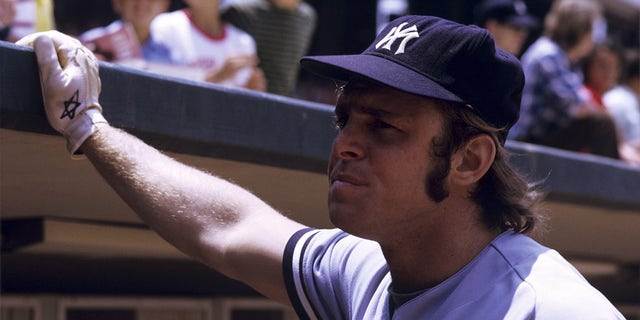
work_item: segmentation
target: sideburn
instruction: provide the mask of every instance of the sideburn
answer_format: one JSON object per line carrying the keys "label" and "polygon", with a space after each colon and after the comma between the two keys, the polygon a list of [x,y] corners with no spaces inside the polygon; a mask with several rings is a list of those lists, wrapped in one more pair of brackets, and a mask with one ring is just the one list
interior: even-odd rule
{"label": "sideburn", "polygon": [[433,161],[433,165],[431,169],[427,174],[425,180],[425,186],[427,194],[430,198],[436,202],[441,202],[449,196],[449,189],[446,183],[446,179],[450,172],[451,163],[450,150],[451,150],[450,141],[447,141],[448,139],[441,137],[435,137],[432,143],[433,151],[430,159]]}

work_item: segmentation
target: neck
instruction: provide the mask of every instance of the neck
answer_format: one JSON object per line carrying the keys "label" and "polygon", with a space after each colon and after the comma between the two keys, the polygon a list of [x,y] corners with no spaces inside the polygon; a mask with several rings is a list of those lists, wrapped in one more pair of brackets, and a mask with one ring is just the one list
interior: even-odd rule
{"label": "neck", "polygon": [[582,56],[579,51],[574,49],[575,50],[570,50],[566,51],[566,55],[570,63],[571,64],[573,65],[580,61],[580,60],[582,57]]}
{"label": "neck", "polygon": [[134,29],[138,40],[140,44],[144,44],[149,38],[150,36],[150,30],[148,27],[144,28],[146,27],[135,26],[134,24]]}
{"label": "neck", "polygon": [[218,36],[222,31],[222,24],[220,19],[218,7],[216,6],[209,6],[201,8],[190,8],[188,12],[189,12],[192,21],[196,26],[207,34],[211,36]]}
{"label": "neck", "polygon": [[474,209],[475,205],[466,208],[462,207],[457,210],[447,210],[440,220],[430,226],[423,228],[412,234],[405,234],[401,240],[393,243],[381,243],[382,249],[389,266],[395,292],[408,293],[426,289],[433,287],[455,274],[471,261],[497,236],[500,232],[488,230],[479,220],[477,215],[478,209]]}

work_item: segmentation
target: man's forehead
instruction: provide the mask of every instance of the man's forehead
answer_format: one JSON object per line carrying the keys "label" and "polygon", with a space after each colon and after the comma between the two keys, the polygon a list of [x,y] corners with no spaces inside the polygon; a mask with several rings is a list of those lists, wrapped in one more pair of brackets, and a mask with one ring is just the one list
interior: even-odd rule
{"label": "man's forehead", "polygon": [[335,108],[355,110],[371,114],[388,115],[398,115],[416,112],[417,109],[422,109],[432,107],[437,104],[440,100],[407,93],[381,84],[365,80],[351,81],[342,88]]}

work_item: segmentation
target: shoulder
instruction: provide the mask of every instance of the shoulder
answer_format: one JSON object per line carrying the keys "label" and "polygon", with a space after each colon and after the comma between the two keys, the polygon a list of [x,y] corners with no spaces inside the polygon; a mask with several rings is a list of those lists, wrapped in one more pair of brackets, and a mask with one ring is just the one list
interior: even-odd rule
{"label": "shoulder", "polygon": [[297,9],[297,13],[301,16],[307,17],[315,20],[317,15],[317,14],[314,8],[309,4],[303,1],[302,1],[298,7]]}
{"label": "shoulder", "polygon": [[549,39],[545,37],[542,37],[537,40],[523,53],[522,57],[522,61],[523,67],[547,59],[555,60],[562,59],[565,57],[564,53],[559,46]]}
{"label": "shoulder", "polygon": [[236,43],[240,46],[245,47],[251,47],[255,48],[255,40],[250,34],[243,30],[237,27],[230,23],[225,23],[225,40],[231,42]]}
{"label": "shoulder", "polygon": [[504,233],[495,239],[490,245],[518,275],[524,281],[535,287],[539,285],[543,286],[551,283],[550,279],[560,280],[564,282],[585,284],[587,283],[583,276],[566,260],[556,251],[542,245],[528,236],[510,231]]}
{"label": "shoulder", "polygon": [[[348,274],[355,276],[356,270],[376,270],[386,268],[386,262],[378,243],[350,235],[339,229],[323,230],[308,229],[291,238],[287,247],[285,256],[289,257],[288,261],[300,261],[304,265],[310,266],[313,265],[317,268],[321,269],[326,268],[327,273]],[[371,276],[369,272],[364,276]]]}
{"label": "shoulder", "polygon": [[379,250],[379,245],[375,242],[353,236],[339,229],[325,229],[321,230],[317,229],[305,229],[300,232],[290,240],[290,245],[298,246],[301,245],[305,246],[305,251],[318,251],[333,250],[335,249],[340,250],[354,247],[367,248],[375,250]]}
{"label": "shoulder", "polygon": [[624,109],[630,111],[634,111],[640,112],[640,109],[638,109],[639,102],[640,102],[632,91],[624,86],[618,85],[603,95],[603,100],[606,106],[615,109]]}
{"label": "shoulder", "polygon": [[226,22],[224,23],[225,31],[228,35],[229,36],[237,37],[244,36],[249,36],[250,38],[250,34],[231,23]]}
{"label": "shoulder", "polygon": [[189,18],[184,10],[182,9],[174,11],[158,14],[152,21],[150,26],[151,34],[155,41],[163,42],[168,44],[176,39],[190,37],[192,25]]}
{"label": "shoulder", "polygon": [[494,246],[512,267],[522,281],[516,290],[518,299],[513,300],[512,310],[531,308],[537,317],[544,318],[591,318],[596,315],[607,315],[607,318],[619,316],[619,313],[606,297],[595,288],[565,259],[556,251],[541,245],[529,237],[519,234],[503,235],[503,236],[495,241]]}
{"label": "shoulder", "polygon": [[355,318],[361,319],[372,318],[363,316],[366,310],[379,307],[385,310],[387,288],[391,280],[385,260],[377,243],[350,235],[338,229],[326,230],[304,229],[293,235],[286,247],[283,262],[286,287],[295,310],[302,319],[315,314],[322,319]]}
{"label": "shoulder", "polygon": [[184,10],[182,9],[176,11],[160,13],[154,18],[152,22],[152,26],[161,26],[172,25],[187,21],[189,20]]}

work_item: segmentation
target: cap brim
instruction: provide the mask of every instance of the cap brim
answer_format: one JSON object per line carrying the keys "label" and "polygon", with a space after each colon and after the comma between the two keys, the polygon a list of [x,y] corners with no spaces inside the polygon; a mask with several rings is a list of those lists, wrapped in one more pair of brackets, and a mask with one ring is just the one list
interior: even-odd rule
{"label": "cap brim", "polygon": [[364,77],[405,92],[422,96],[456,102],[463,102],[465,101],[425,75],[415,71],[410,68],[389,60],[383,57],[370,54],[358,54],[356,55],[305,56],[301,60],[301,66],[306,69],[319,75],[329,78],[342,81],[347,81],[355,75]]}

